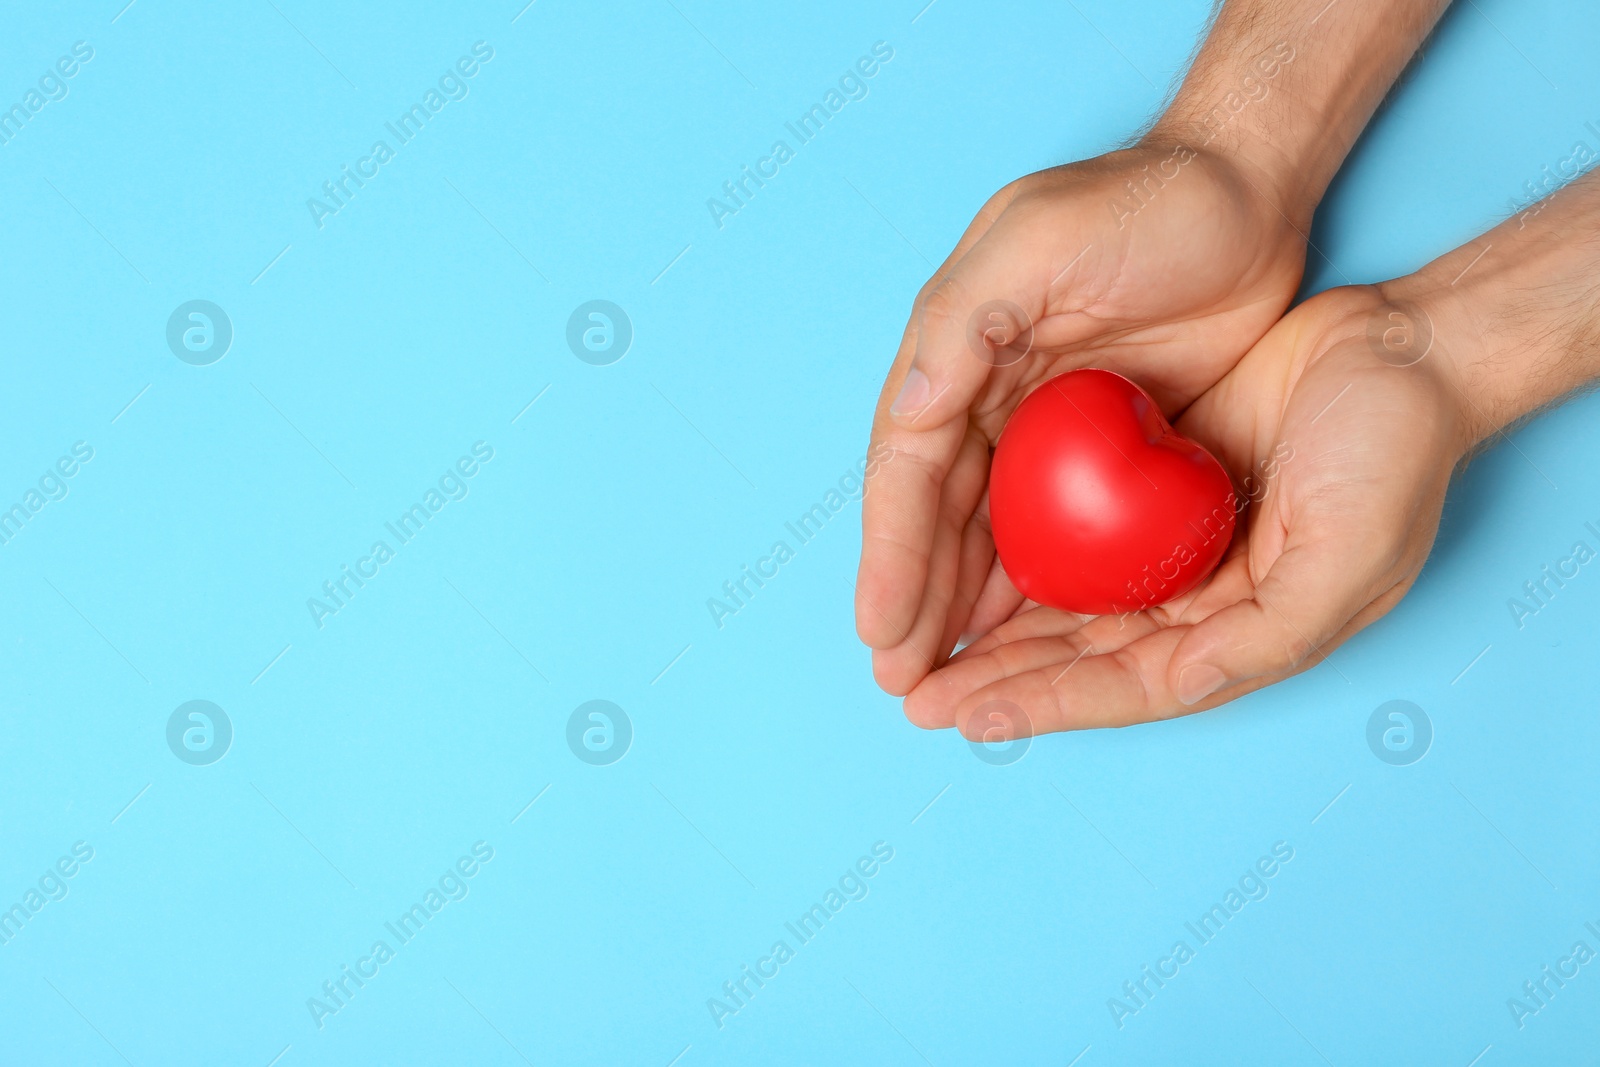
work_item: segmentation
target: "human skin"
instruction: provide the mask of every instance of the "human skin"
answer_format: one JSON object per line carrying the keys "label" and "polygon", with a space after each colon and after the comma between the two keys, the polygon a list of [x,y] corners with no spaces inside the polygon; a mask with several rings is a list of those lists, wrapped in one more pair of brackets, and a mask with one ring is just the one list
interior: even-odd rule
{"label": "human skin", "polygon": [[914,689],[905,702],[909,719],[928,728],[956,726],[973,739],[1147,722],[1212,707],[1321,662],[1348,637],[1390,610],[1413,584],[1436,535],[1447,484],[1465,456],[1502,438],[1506,428],[1600,376],[1600,175],[1590,175],[1553,194],[1547,201],[1408,276],[1376,286],[1330,289],[1293,310],[1179,420],[1178,430],[1211,448],[1239,483],[1271,457],[1282,457],[1223,565],[1201,589],[1176,601],[1126,616],[1081,617],[1041,606],[1022,612],[963,650]]}
{"label": "human skin", "polygon": [[[874,416],[872,454],[893,454],[867,481],[856,605],[857,633],[872,648],[875,678],[888,692],[902,696],[947,659],[963,635],[985,634],[1027,606],[996,561],[988,525],[986,489],[990,450],[1011,411],[1036,384],[1055,374],[1087,364],[1117,370],[1144,386],[1171,417],[1219,382],[1284,313],[1301,281],[1310,219],[1332,176],[1377,104],[1448,1],[1444,0],[1233,0],[1224,6],[1173,103],[1133,148],[1028,176],[1005,187],[984,206],[948,258],[920,292]],[[1002,346],[1031,324],[1031,352],[1003,368],[970,335],[975,313],[992,299],[1009,301],[1026,321],[1003,323],[993,341]]]}

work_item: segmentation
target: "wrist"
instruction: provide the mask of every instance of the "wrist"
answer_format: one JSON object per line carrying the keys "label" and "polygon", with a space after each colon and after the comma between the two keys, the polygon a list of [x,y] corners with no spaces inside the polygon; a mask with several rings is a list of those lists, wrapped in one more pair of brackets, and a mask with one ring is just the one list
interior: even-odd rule
{"label": "wrist", "polygon": [[[1145,144],[1181,144],[1226,160],[1255,192],[1262,197],[1297,231],[1306,232],[1326,186],[1326,180],[1318,180],[1309,164],[1309,148],[1284,133],[1288,101],[1281,98],[1287,69],[1299,56],[1291,44],[1283,41],[1266,47],[1227,70],[1195,70],[1185,82],[1168,108],[1141,141]],[[1266,136],[1268,127],[1277,131],[1277,136]]]}
{"label": "wrist", "polygon": [[1316,0],[1227,0],[1174,100],[1152,131],[1155,136],[1179,139],[1226,154],[1299,232],[1306,233],[1317,204],[1377,105],[1447,5],[1449,0],[1343,0],[1342,4]]}
{"label": "wrist", "polygon": [[1600,298],[1591,282],[1600,272],[1600,242],[1572,238],[1600,225],[1600,182],[1586,179],[1560,190],[1532,211],[1511,218],[1479,239],[1436,259],[1412,275],[1379,286],[1386,299],[1406,317],[1406,326],[1428,335],[1434,355],[1445,366],[1460,393],[1475,445],[1600,376]]}

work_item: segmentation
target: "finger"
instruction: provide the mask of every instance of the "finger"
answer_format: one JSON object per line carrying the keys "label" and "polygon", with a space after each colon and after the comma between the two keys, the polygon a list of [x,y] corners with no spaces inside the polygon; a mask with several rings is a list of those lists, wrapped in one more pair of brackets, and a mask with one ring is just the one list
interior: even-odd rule
{"label": "finger", "polygon": [[1006,620],[1014,619],[1027,612],[1043,606],[1036,602],[1024,597],[1021,602],[1011,616]]}
{"label": "finger", "polygon": [[[936,512],[941,505],[942,490],[968,428],[968,414],[995,367],[970,350],[965,331],[978,305],[962,294],[981,291],[1016,304],[1029,324],[1040,319],[1051,289],[1071,267],[1069,279],[1089,274],[1088,262],[1061,250],[1076,240],[1053,220],[1051,240],[1042,240],[1037,210],[1012,212],[1019,187],[1010,185],[986,205],[950,256],[920,294],[878,404],[869,455],[890,457],[867,478],[869,492],[863,504],[863,549],[857,586],[875,607],[857,604],[857,631],[863,642],[876,649],[888,648],[911,627],[924,593]],[[930,322],[940,335],[925,344]]]}
{"label": "finger", "polygon": [[1058,636],[1075,632],[1097,617],[1080,615],[1046,607],[1040,607],[1007,620],[963,649],[956,658],[960,659],[989,654],[1011,643],[1042,637]]}
{"label": "finger", "polygon": [[996,564],[992,534],[988,524],[986,493],[962,533],[958,574],[955,590],[946,618],[938,661],[943,662],[971,628],[972,611]]}
{"label": "finger", "polygon": [[1215,612],[1189,628],[1171,660],[1164,681],[1185,706],[1197,705],[1215,693],[1255,679],[1284,677],[1326,657],[1324,649],[1356,614],[1384,590],[1373,588],[1381,568],[1371,556],[1370,538],[1346,534],[1315,542],[1290,543],[1248,597]]}
{"label": "finger", "polygon": [[[894,399],[902,391],[915,349],[921,318],[921,307],[928,296],[940,286],[976,243],[984,237],[1013,201],[1022,187],[1015,182],[1001,189],[981,208],[949,254],[917,293],[909,320],[900,346],[880,394],[877,410],[881,416],[892,404]],[[875,444],[879,433],[875,426],[873,437]]]}
{"label": "finger", "polygon": [[[1001,628],[981,642],[976,653],[968,650],[917,686],[905,701],[905,713],[912,723],[929,729],[956,725],[977,706],[970,701],[974,692],[987,691],[1000,682],[1040,671],[1053,685],[1071,685],[1074,672],[1084,663],[1113,655],[1122,645],[1139,641],[1160,629],[1160,624],[1147,613],[1136,613],[1124,619],[1098,617],[1081,626],[1079,616],[1049,609],[1038,609]],[[1022,705],[1024,718],[1036,715],[1043,728],[1058,729],[1047,706]]]}
{"label": "finger", "polygon": [[894,695],[904,695],[948,653],[945,633],[959,578],[963,533],[983,490],[987,475],[987,445],[974,430],[968,437],[961,456],[948,479],[935,520],[934,538],[929,548],[921,602],[909,629],[899,632],[900,641],[888,647],[875,649],[872,662],[878,685]]}
{"label": "finger", "polygon": [[[1116,651],[1084,655],[1071,663],[1057,663],[1000,678],[966,695],[954,710],[954,725],[971,740],[995,740],[995,724],[1008,719],[1008,737],[1071,730],[1116,727],[1149,721],[1192,710],[1180,704],[1164,683],[1165,667],[1183,634],[1182,629],[1158,628],[1150,621],[1151,631]],[[1003,701],[1021,711],[997,717],[984,711],[994,701]]]}
{"label": "finger", "polygon": [[954,534],[942,523],[935,539],[933,558],[929,570],[923,605],[911,629],[903,633],[901,641],[891,647],[872,650],[872,665],[875,682],[890,695],[903,696],[941,662],[941,650],[938,643],[942,634],[943,613],[940,609],[941,602],[947,602],[956,580],[956,572],[959,559]]}
{"label": "finger", "polygon": [[[947,478],[951,477],[969,426],[953,423],[934,431],[916,435],[898,434],[898,444],[892,445],[874,435],[862,504],[863,536],[857,583],[856,620],[859,639],[874,649],[891,648],[902,641],[914,623],[925,596],[930,560]],[[979,465],[987,477],[987,454],[967,461]]]}
{"label": "finger", "polygon": [[990,513],[989,495],[986,488],[970,523],[974,537],[982,536],[989,549],[972,600],[963,619],[959,642],[968,643],[988,632],[1011,616],[1023,598],[1010,582],[994,550]]}
{"label": "finger", "polygon": [[1007,677],[1053,666],[1057,672],[1078,658],[1085,647],[1075,632],[1037,637],[1005,643],[985,654],[955,660],[923,680],[906,696],[903,707],[909,721],[925,729],[941,729],[955,725],[957,710],[971,694]]}
{"label": "finger", "polygon": [[[1015,193],[1009,186],[984,206],[956,247],[919,294],[877,406],[868,453],[870,461],[862,505],[863,541],[857,583],[856,625],[859,638],[874,650],[892,647],[911,628],[924,595],[933,531],[947,478],[969,429],[962,406],[959,418],[922,422],[914,428],[899,425],[889,412],[897,395],[904,391],[919,332],[923,302],[989,228]],[[973,383],[973,394],[981,384]]]}
{"label": "finger", "polygon": [[975,601],[966,624],[966,635],[968,643],[979,639],[1015,615],[1026,599],[1010,581],[997,557],[993,562],[984,584]]}
{"label": "finger", "polygon": [[[926,580],[934,519],[944,484],[968,426],[969,413],[1000,361],[983,342],[990,321],[978,313],[987,300],[1008,301],[1015,309],[992,339],[996,345],[1017,340],[1043,318],[1051,299],[1059,299],[1083,278],[1097,284],[1091,244],[1079,247],[1070,218],[1042,217],[1038,206],[1017,209],[1018,186],[1011,186],[991,201],[920,295],[878,405],[870,454],[893,456],[867,480],[872,491],[863,506],[863,551],[858,585],[877,606],[875,611],[857,610],[858,634],[872,648],[890,647],[898,631],[910,629]],[[1067,332],[1087,337],[1102,327],[1085,316],[1065,316]],[[1061,322],[1048,325],[1059,334]],[[1051,237],[1040,238],[1047,225]]]}
{"label": "finger", "polygon": [[1172,624],[1172,618],[1165,606],[1113,615],[1082,615],[1023,602],[1028,607],[963,649],[957,658],[985,654],[1007,643],[1035,637],[1079,631],[1096,654],[1116,650],[1158,629]]}
{"label": "finger", "polygon": [[1234,545],[1230,547],[1221,565],[1194,590],[1155,609],[1172,625],[1197,623],[1218,611],[1249,597],[1254,589],[1249,573],[1250,559],[1249,545],[1245,537],[1236,537]]}
{"label": "finger", "polygon": [[[1079,249],[1085,247],[1071,217],[1056,211],[1045,219],[1040,208],[1014,202],[921,299],[913,356],[888,412],[896,425],[908,431],[938,426],[952,419],[964,417],[993,369],[1018,362],[1031,345],[1034,327],[1045,318],[1059,279],[1072,267],[1068,288],[1079,278],[1089,277],[1093,266],[1078,261]],[[1070,337],[1075,324],[1070,316],[1049,328]],[[1048,227],[1048,240],[1040,235]]]}

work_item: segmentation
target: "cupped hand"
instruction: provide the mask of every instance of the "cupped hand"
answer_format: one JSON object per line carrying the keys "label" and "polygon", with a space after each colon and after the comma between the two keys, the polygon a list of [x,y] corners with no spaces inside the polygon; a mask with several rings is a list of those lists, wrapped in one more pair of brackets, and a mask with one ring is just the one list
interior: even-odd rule
{"label": "cupped hand", "polygon": [[921,291],[878,404],[874,422],[856,606],[857,633],[872,648],[876,680],[889,692],[903,695],[946,659],[964,634],[985,634],[1024,604],[997,564],[988,528],[986,488],[991,449],[1011,411],[1036,384],[1059,372],[1090,364],[1119,371],[1143,385],[1169,414],[1181,410],[1218,382],[1282,315],[1296,291],[1304,266],[1304,238],[1265,188],[1262,178],[1225,156],[1176,144],[1149,144],[1032,175],[1005,188],[984,207],[940,269]]}
{"label": "cupped hand", "polygon": [[1385,348],[1383,331],[1402,321],[1377,289],[1351,288],[1326,292],[1290,312],[1221,382],[1193,403],[1177,430],[1210,448],[1230,471],[1241,499],[1251,499],[1227,559],[1204,585],[1179,600],[1125,616],[1082,617],[1042,606],[1019,612],[920,682],[905,700],[906,716],[924,728],[957,727],[970,739],[1142,723],[1209,708],[1320,663],[1338,644],[1391,609],[1413,583],[1434,540],[1449,478],[1475,436],[1456,372],[1442,354]]}

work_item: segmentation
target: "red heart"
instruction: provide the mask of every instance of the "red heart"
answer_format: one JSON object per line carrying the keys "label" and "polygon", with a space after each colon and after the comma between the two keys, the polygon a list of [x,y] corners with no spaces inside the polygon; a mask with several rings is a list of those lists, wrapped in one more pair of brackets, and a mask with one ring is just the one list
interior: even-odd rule
{"label": "red heart", "polygon": [[1235,527],[1235,498],[1229,475],[1207,450],[1175,432],[1145,390],[1120,375],[1102,369],[1079,369],[1049,379],[1025,398],[1008,420],[995,449],[990,478],[990,512],[995,546],[1005,572],[1017,589],[1034,602],[1078,613],[1100,615],[1139,610],[1167,602],[1193,589],[1222,559]]}

